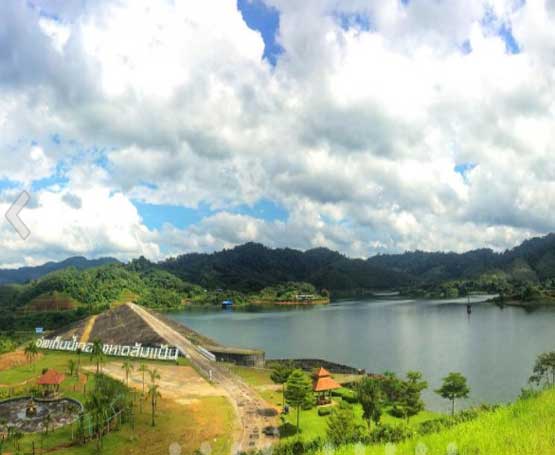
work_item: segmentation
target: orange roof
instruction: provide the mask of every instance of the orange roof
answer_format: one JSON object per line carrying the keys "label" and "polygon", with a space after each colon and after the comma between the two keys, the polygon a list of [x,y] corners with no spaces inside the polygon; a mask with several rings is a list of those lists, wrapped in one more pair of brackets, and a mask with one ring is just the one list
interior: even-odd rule
{"label": "orange roof", "polygon": [[65,378],[65,374],[59,373],[53,369],[49,369],[38,379],[37,384],[40,385],[58,385],[63,382]]}
{"label": "orange roof", "polygon": [[322,367],[320,367],[320,369],[315,373],[315,377],[318,378],[330,377],[331,375],[329,371]]}
{"label": "orange roof", "polygon": [[313,384],[313,389],[315,392],[319,392],[337,389],[342,387],[341,385],[331,378],[328,372],[328,376],[316,378]]}

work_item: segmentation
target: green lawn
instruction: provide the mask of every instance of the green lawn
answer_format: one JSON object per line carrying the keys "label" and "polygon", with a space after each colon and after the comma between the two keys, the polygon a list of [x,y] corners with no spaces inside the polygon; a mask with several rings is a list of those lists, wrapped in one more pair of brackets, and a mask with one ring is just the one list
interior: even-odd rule
{"label": "green lawn", "polygon": [[[149,401],[141,402],[140,394],[136,394],[136,416],[134,429],[131,424],[125,424],[105,437],[103,453],[112,454],[133,454],[168,453],[170,444],[177,443],[181,445],[183,454],[191,454],[204,442],[209,441],[213,455],[226,455],[230,452],[235,422],[234,410],[228,400],[223,397],[191,397],[191,403],[185,406],[163,396],[159,401],[157,415],[157,426],[151,427]],[[94,390],[94,374],[88,374],[86,387],[75,377],[67,376],[67,364],[70,359],[77,360],[75,353],[57,352],[47,352],[32,366],[24,365],[0,371],[0,384],[18,384],[29,379],[29,387],[34,386],[34,379],[39,377],[43,368],[53,368],[66,374],[66,379],[62,385],[64,396],[71,397],[85,403],[86,399],[85,391]],[[72,431],[76,430],[77,424],[55,430],[47,436],[43,434],[26,434],[20,442],[22,450],[26,453],[32,453],[33,442],[37,453],[40,453],[40,447],[57,453],[82,455],[95,453],[95,443],[91,442],[84,446],[69,446],[72,439]],[[81,355],[81,366],[91,365],[88,355]],[[13,443],[5,444],[3,453],[13,451]],[[16,388],[17,395],[29,395],[23,388]],[[179,365],[187,365],[188,361],[180,359]],[[148,361],[148,365],[156,364],[164,361]]]}
{"label": "green lawn", "polygon": [[[280,387],[276,387],[270,378],[272,370],[266,369],[259,369],[230,365],[230,369],[238,375],[247,383],[255,387],[264,399],[275,406],[281,409],[282,405],[282,393]],[[328,416],[319,416],[317,406],[309,410],[301,410],[300,425],[301,437],[305,440],[310,440],[319,437],[325,437],[326,433]],[[289,415],[285,416],[285,423],[281,429],[282,439],[295,438],[296,422],[296,410],[291,409]],[[414,426],[423,421],[439,417],[439,414],[428,411],[424,411],[419,414],[411,418],[409,423]],[[383,423],[398,424],[404,422],[400,419],[396,418],[384,413],[382,420]],[[362,425],[366,425],[362,418],[362,407],[358,404],[354,406],[358,422]],[[353,375],[333,375],[335,379],[339,380],[344,379],[352,379]],[[336,403],[340,401],[340,398],[334,397]]]}
{"label": "green lawn", "polygon": [[252,368],[228,364],[229,369],[239,376],[248,384],[254,386],[262,386],[269,385],[273,384],[273,383],[270,377],[273,370],[257,368]]}
{"label": "green lawn", "polygon": [[[388,452],[397,455],[412,455],[416,453],[425,453],[429,455],[443,455],[451,453],[461,455],[555,455],[555,390],[550,390],[545,392],[539,397],[526,400],[521,400],[511,405],[502,407],[493,412],[485,413],[475,420],[461,424],[451,429],[438,433],[426,436],[397,445],[396,450]],[[371,455],[382,455],[386,452],[384,446],[369,446],[365,448],[350,446],[337,449],[336,455],[358,455],[362,454]],[[416,451],[417,446],[426,447],[426,451]]]}
{"label": "green lawn", "polygon": [[[328,416],[319,416],[317,406],[309,410],[301,410],[300,421],[300,433],[302,438],[307,441],[320,437],[325,437],[326,435]],[[295,438],[296,420],[297,416],[296,411],[292,409],[289,414],[285,417],[286,422],[281,431],[283,439]],[[424,411],[410,419],[409,425],[416,425],[424,421],[433,419],[439,417],[439,414],[428,411]],[[395,425],[404,423],[404,420],[393,417],[386,413],[384,413],[380,422]],[[362,407],[358,404],[353,405],[357,421],[360,425],[367,426],[366,422],[362,419]],[[338,398],[333,398],[336,403],[341,400]]]}

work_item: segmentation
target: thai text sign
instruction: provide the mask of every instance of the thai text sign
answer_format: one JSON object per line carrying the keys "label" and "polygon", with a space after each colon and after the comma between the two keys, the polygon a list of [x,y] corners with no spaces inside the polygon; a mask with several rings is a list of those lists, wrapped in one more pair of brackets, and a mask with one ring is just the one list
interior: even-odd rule
{"label": "thai text sign", "polygon": [[[165,360],[176,361],[179,355],[179,349],[166,345],[162,345],[158,347],[143,347],[141,343],[135,343],[134,346],[124,345],[103,344],[103,353],[110,356],[127,357],[156,360]],[[75,352],[78,349],[85,353],[91,353],[93,345],[91,342],[85,343],[77,341],[77,337],[74,336],[70,341],[63,340],[59,337],[52,339],[39,338],[36,342],[37,347],[43,349],[69,351]]]}

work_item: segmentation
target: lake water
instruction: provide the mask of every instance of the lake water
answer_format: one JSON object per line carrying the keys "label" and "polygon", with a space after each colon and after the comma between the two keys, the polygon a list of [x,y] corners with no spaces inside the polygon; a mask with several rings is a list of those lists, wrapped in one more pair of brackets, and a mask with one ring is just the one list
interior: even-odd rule
{"label": "lake water", "polygon": [[250,313],[217,311],[172,313],[171,317],[210,337],[229,345],[264,349],[268,358],[322,358],[379,373],[389,370],[403,375],[409,370],[422,371],[430,387],[424,396],[427,406],[435,410],[448,410],[448,404],[432,392],[441,385],[441,378],[451,371],[458,371],[467,376],[472,396],[464,405],[513,401],[527,383],[536,355],[542,352],[555,349],[555,309],[543,308],[530,312],[514,307],[499,308],[487,303],[479,303],[480,297],[474,297],[473,313],[468,317],[464,299],[444,301],[410,300],[388,297],[376,299],[345,300],[314,308]]}

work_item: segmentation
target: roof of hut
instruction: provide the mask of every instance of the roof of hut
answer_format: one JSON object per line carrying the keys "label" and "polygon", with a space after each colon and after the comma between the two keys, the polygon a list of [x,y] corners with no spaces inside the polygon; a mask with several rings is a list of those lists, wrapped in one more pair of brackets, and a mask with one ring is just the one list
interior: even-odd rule
{"label": "roof of hut", "polygon": [[53,369],[49,369],[38,379],[37,384],[42,385],[59,385],[64,381],[65,377],[64,373],[60,373]]}
{"label": "roof of hut", "polygon": [[336,389],[341,388],[341,385],[336,382],[331,376],[331,375],[325,368],[321,367],[314,375],[313,390],[316,392],[322,392]]}

